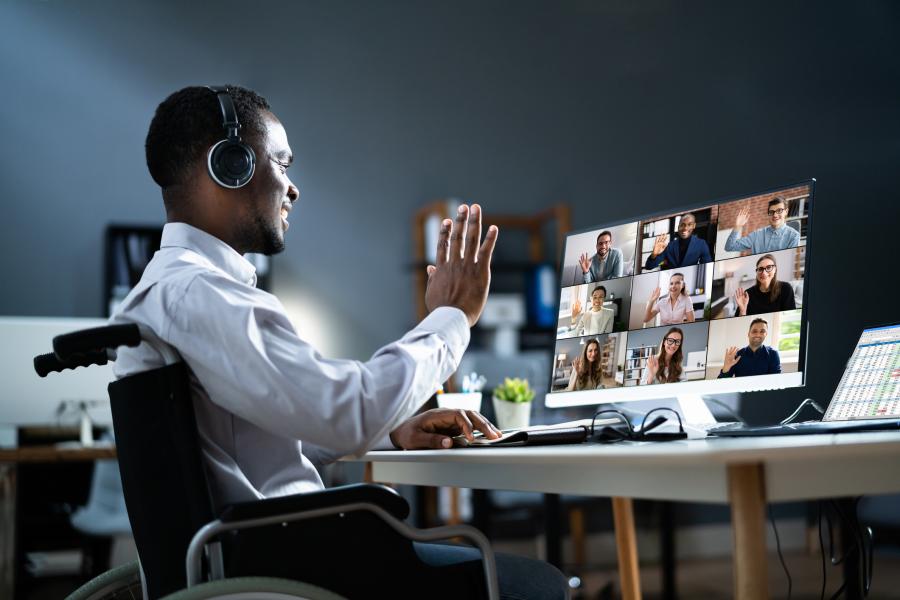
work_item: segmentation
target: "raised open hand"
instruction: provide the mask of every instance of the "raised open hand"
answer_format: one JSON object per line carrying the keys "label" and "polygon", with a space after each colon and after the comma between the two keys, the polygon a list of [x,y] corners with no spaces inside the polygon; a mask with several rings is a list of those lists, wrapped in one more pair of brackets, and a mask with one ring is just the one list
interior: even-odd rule
{"label": "raised open hand", "polygon": [[474,325],[482,313],[490,286],[490,263],[499,232],[494,224],[489,227],[483,243],[481,241],[481,207],[474,203],[470,209],[468,205],[460,205],[455,222],[447,218],[442,222],[438,240],[436,265],[427,266],[428,280],[425,295],[426,308],[431,311],[440,306],[452,306],[461,309],[466,315],[470,326]]}
{"label": "raised open hand", "polygon": [[588,253],[583,253],[579,258],[579,263],[584,273],[588,273],[590,269],[591,263],[590,256],[589,258]]}
{"label": "raised open hand", "polygon": [[648,301],[648,305],[652,306],[652,305],[656,303],[660,297],[661,293],[661,289],[658,285],[652,293]]}
{"label": "raised open hand", "polygon": [[580,300],[576,298],[572,306],[571,316],[573,323],[581,312],[581,308],[582,308]]}
{"label": "raised open hand", "polygon": [[741,357],[737,356],[738,348],[733,346],[726,349],[726,352],[723,361],[723,365],[722,372],[726,374],[730,372],[731,368],[735,366],[739,361]]}
{"label": "raised open hand", "polygon": [[656,354],[652,354],[647,360],[646,366],[648,373],[647,382],[652,381],[655,377],[659,369],[659,360]]}
{"label": "raised open hand", "polygon": [[736,303],[738,307],[738,312],[739,316],[745,316],[747,312],[747,308],[749,301],[749,295],[746,290],[739,286],[735,291],[734,298]]}
{"label": "raised open hand", "polygon": [[653,250],[651,254],[651,258],[655,258],[664,252],[669,240],[669,234],[663,234],[656,237],[654,244]]}
{"label": "raised open hand", "polygon": [[735,219],[735,223],[734,228],[740,232],[749,220],[749,211],[746,207],[739,210],[739,211]]}

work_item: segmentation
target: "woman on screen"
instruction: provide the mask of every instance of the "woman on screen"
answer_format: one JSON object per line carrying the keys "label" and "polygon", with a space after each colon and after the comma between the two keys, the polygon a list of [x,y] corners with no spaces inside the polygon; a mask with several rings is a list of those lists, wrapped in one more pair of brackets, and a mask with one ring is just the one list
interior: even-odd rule
{"label": "woman on screen", "polygon": [[685,289],[684,277],[682,273],[673,273],[670,278],[668,288],[668,294],[660,299],[661,290],[659,286],[655,289],[647,303],[644,318],[644,324],[651,321],[660,314],[660,325],[672,325],[695,321],[693,305]]}
{"label": "woman on screen", "polygon": [[600,344],[598,339],[594,338],[585,343],[581,356],[574,359],[572,372],[569,383],[566,389],[568,391],[590,390],[600,388],[602,375],[600,362]]}
{"label": "woman on screen", "polygon": [[601,285],[594,288],[591,294],[591,308],[581,314],[581,304],[577,299],[572,308],[572,322],[574,326],[573,331],[576,336],[601,334],[612,332],[614,311],[603,307],[606,295],[606,288]]}
{"label": "woman on screen", "polygon": [[644,383],[648,385],[658,383],[671,383],[680,381],[682,376],[682,361],[683,357],[682,348],[684,337],[682,330],[677,327],[672,327],[667,331],[662,340],[657,354],[651,356],[647,359],[646,372]]}
{"label": "woman on screen", "polygon": [[734,296],[738,309],[738,316],[752,315],[796,309],[793,289],[789,283],[779,281],[777,277],[777,266],[774,258],[770,253],[759,258],[756,264],[756,283],[751,287],[745,290],[738,286]]}

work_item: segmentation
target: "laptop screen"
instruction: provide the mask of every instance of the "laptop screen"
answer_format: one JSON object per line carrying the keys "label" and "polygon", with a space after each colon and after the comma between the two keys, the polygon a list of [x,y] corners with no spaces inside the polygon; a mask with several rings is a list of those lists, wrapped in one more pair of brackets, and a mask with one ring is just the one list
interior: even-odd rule
{"label": "laptop screen", "polygon": [[824,417],[823,421],[837,421],[880,418],[900,418],[900,324],[865,329],[847,365],[841,380]]}

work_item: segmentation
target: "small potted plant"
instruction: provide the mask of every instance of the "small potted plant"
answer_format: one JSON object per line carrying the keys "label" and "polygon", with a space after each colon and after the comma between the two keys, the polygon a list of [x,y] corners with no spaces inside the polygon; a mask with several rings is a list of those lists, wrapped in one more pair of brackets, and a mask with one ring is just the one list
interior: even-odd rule
{"label": "small potted plant", "polygon": [[535,391],[531,389],[527,380],[519,378],[506,378],[503,383],[493,390],[493,405],[498,426],[504,430],[528,427],[530,418],[531,402],[535,395]]}

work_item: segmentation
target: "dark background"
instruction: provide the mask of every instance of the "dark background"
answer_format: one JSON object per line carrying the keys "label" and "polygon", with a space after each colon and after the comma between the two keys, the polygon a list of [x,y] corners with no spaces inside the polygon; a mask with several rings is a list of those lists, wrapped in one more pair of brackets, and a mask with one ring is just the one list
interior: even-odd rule
{"label": "dark background", "polygon": [[[0,315],[102,316],[102,234],[107,222],[157,224],[165,219],[159,194],[144,167],[143,140],[154,109],[165,96],[184,85],[231,82],[252,87],[267,97],[286,127],[297,160],[291,172],[302,193],[283,254],[274,263],[273,284],[304,336],[330,355],[364,358],[414,324],[410,223],[413,210],[434,198],[452,196],[482,203],[486,213],[532,213],[559,200],[570,202],[576,229],[817,177],[809,277],[811,336],[807,389],[745,395],[744,412],[752,421],[777,421],[805,396],[828,401],[861,327],[898,320],[896,271],[900,139],[900,5],[894,2],[796,2],[727,6],[717,2],[350,2],[175,3],[24,1],[0,0],[0,181],[3,290]],[[517,251],[501,237],[500,256]]]}

